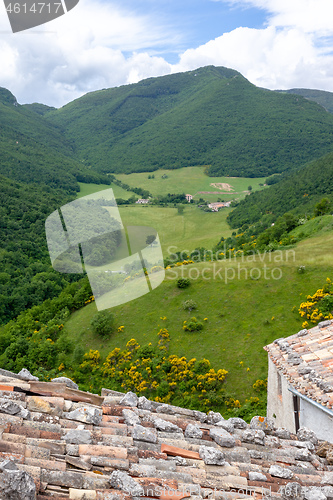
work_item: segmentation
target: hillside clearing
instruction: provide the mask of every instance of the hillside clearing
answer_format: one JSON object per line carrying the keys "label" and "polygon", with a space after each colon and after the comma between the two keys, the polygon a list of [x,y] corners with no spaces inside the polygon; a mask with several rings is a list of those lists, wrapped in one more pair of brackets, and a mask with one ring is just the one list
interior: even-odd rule
{"label": "hillside clearing", "polygon": [[[170,353],[197,359],[208,358],[215,369],[222,368],[229,370],[226,388],[243,400],[254,394],[252,386],[257,379],[267,377],[267,356],[262,347],[277,338],[290,336],[302,328],[302,320],[298,313],[298,307],[305,298],[324,284],[332,269],[333,257],[330,251],[333,241],[333,232],[300,242],[296,248],[257,256],[254,262],[240,259],[217,262],[206,262],[170,269],[163,283],[150,293],[128,303],[112,308],[118,326],[124,326],[124,332],[114,334],[108,341],[100,339],[91,332],[90,321],[97,309],[93,303],[74,313],[64,325],[69,338],[82,345],[86,352],[91,348],[100,350],[102,357],[115,347],[124,348],[129,339],[134,338],[142,345],[150,342],[157,343],[156,335],[160,328],[167,328],[171,336]],[[204,322],[204,330],[200,332],[184,332],[182,326],[192,315]],[[176,287],[176,278],[183,275],[191,278],[191,286],[185,290]],[[197,302],[197,309],[190,313],[184,310],[182,304],[187,298]],[[305,273],[298,273],[300,265],[305,266]]]}
{"label": "hillside clearing", "polygon": [[234,199],[237,192],[237,199],[242,199],[248,191],[248,186],[251,185],[253,191],[264,189],[264,186],[258,186],[265,183],[265,178],[246,178],[242,177],[234,178],[230,184],[230,177],[210,177],[205,174],[205,167],[199,166],[182,168],[170,170],[162,169],[152,172],[133,173],[128,175],[124,174],[117,174],[115,177],[131,187],[138,187],[149,190],[153,197],[159,195],[165,196],[169,193],[179,193],[192,194],[198,200],[203,192],[212,193],[212,186],[219,190],[214,195],[214,199],[203,196],[204,200],[216,201],[218,196],[226,201]]}
{"label": "hillside clearing", "polygon": [[222,235],[227,236],[231,235],[231,231],[226,221],[227,216],[232,209],[226,207],[218,212],[204,212],[194,205],[189,204],[185,206],[183,214],[178,214],[177,208],[171,207],[167,207],[140,205],[119,206],[120,215],[125,226],[132,226],[139,225],[152,227],[158,231],[164,256],[177,251],[187,250],[191,251],[198,247],[204,247],[209,249],[215,245]]}

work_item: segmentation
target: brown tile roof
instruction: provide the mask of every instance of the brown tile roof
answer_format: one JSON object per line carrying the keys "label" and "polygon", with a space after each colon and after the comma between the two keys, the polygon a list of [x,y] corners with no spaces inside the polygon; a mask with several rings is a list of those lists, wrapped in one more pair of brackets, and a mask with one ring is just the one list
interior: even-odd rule
{"label": "brown tile roof", "polygon": [[305,329],[287,338],[278,339],[264,348],[267,351],[270,358],[277,368],[287,379],[292,387],[302,394],[308,397],[329,409],[333,409],[333,322],[329,320],[320,323],[315,327],[308,330]]}
{"label": "brown tile roof", "polygon": [[207,415],[196,411],[148,401],[131,393],[125,395],[104,388],[99,396],[68,388],[64,383],[29,382],[5,374],[0,376],[0,489],[9,473],[1,470],[3,460],[11,460],[19,470],[28,473],[33,479],[37,493],[36,500],[84,500],[127,500],[144,496],[163,500],[188,498],[212,498],[230,500],[249,497],[260,498],[267,496],[280,497],[288,483],[298,483],[304,490],[313,486],[321,488],[329,500],[333,497],[333,468],[326,459],[315,455],[316,438],[310,433],[307,437],[308,441],[301,441],[284,429],[275,429],[272,420],[257,416],[249,424],[238,418],[224,420],[220,414],[211,412]]}

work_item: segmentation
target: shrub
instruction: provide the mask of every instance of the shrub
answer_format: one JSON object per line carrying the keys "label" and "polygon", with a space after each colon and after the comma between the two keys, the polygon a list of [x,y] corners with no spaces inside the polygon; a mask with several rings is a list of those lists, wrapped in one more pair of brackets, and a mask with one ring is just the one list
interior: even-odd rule
{"label": "shrub", "polygon": [[327,277],[326,283],[323,287],[317,290],[314,295],[308,295],[306,301],[301,303],[299,307],[299,313],[304,320],[309,320],[316,325],[319,321],[333,319],[333,284],[331,280]]}
{"label": "shrub", "polygon": [[315,218],[316,217],[321,216],[331,212],[331,204],[328,198],[323,198],[320,202],[316,204],[314,211]]}
{"label": "shrub", "polygon": [[150,344],[142,346],[137,350],[137,355],[138,359],[150,358],[154,358],[155,348]]}
{"label": "shrub", "polygon": [[197,308],[197,305],[195,301],[191,299],[190,299],[183,302],[183,309],[185,310],[192,311],[192,310]]}
{"label": "shrub", "polygon": [[183,330],[186,331],[198,331],[203,329],[203,323],[199,321],[194,317],[193,317],[187,322],[188,321],[184,321],[183,326]]}
{"label": "shrub", "polygon": [[91,325],[94,333],[103,337],[107,337],[111,335],[114,331],[115,325],[114,317],[112,313],[106,310],[96,313],[91,320]]}
{"label": "shrub", "polygon": [[186,278],[179,278],[177,281],[177,287],[180,288],[187,288],[190,284],[190,279]]}
{"label": "shrub", "polygon": [[85,353],[84,348],[81,346],[83,345],[77,344],[74,350],[72,359],[74,364],[77,365],[81,363],[82,363],[83,357]]}

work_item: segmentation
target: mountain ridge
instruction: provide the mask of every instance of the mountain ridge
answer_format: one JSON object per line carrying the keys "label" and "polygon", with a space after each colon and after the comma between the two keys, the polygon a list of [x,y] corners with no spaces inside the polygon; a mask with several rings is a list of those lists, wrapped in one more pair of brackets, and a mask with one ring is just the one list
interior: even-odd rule
{"label": "mountain ridge", "polygon": [[92,182],[102,179],[100,175],[89,171],[76,157],[73,144],[65,136],[61,128],[46,121],[42,115],[30,110],[28,106],[18,104],[14,95],[8,89],[0,88],[0,118],[1,122],[0,149],[1,156],[0,173],[6,177],[14,180],[29,183],[43,183],[55,188],[60,188],[68,192],[74,192],[80,190],[76,181],[86,177]]}
{"label": "mountain ridge", "polygon": [[294,88],[287,90],[276,90],[276,92],[294,94],[296,94],[318,103],[327,111],[330,113],[333,113],[333,92],[326,91],[314,89],[298,88]]}
{"label": "mountain ridge", "polygon": [[155,170],[159,168],[179,168],[184,166],[207,165],[209,175],[221,175],[259,177],[296,168],[331,151],[333,142],[333,117],[324,111],[320,105],[300,96],[261,89],[248,82],[241,74],[234,70],[210,66],[187,72],[144,80],[136,84],[92,92],[55,111],[46,112],[45,118],[50,122],[64,128],[66,136],[74,143],[79,158],[94,170],[105,173],[125,173]]}

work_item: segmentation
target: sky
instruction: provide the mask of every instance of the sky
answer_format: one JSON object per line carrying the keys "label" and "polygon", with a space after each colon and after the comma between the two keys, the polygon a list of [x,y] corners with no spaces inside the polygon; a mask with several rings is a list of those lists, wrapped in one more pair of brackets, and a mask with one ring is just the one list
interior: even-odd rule
{"label": "sky", "polygon": [[0,85],[10,90],[21,104],[39,102],[58,108],[90,91],[133,83],[152,76],[159,76],[191,70],[207,65],[224,66],[237,70],[255,85],[269,89],[314,88],[333,92],[333,0],[80,0],[79,4],[64,15],[41,26],[12,34],[4,3],[0,1]]}

